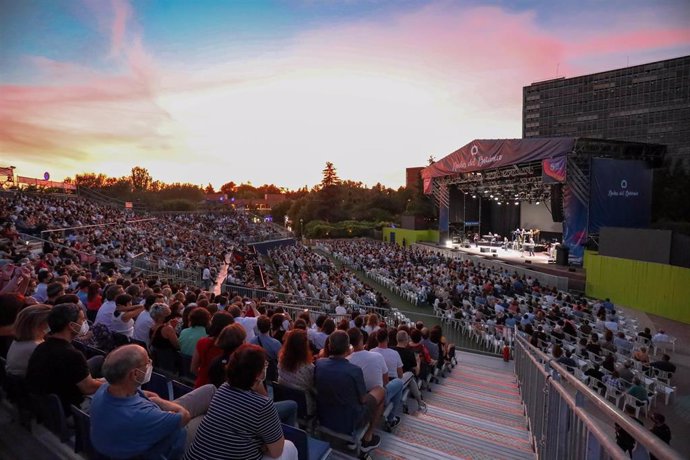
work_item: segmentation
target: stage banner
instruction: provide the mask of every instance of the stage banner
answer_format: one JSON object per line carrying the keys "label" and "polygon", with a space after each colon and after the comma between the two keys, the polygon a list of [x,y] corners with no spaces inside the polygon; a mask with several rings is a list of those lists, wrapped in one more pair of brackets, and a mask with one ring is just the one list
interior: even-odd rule
{"label": "stage banner", "polygon": [[588,233],[598,233],[601,227],[645,228],[649,226],[651,219],[652,185],[652,172],[644,161],[633,160],[593,159],[590,190],[590,203]]}
{"label": "stage banner", "polygon": [[573,150],[576,138],[534,138],[528,139],[475,140],[422,170],[421,174],[424,182],[424,194],[432,194],[432,180],[437,177],[441,177],[463,173],[473,172],[502,167],[525,162],[564,157]]}
{"label": "stage banner", "polygon": [[584,254],[584,246],[587,240],[587,208],[586,204],[579,200],[573,191],[570,185],[566,184],[563,188],[563,207],[564,215],[563,228],[563,244],[569,248],[570,256],[577,260],[582,258]]}
{"label": "stage banner", "polygon": [[565,183],[566,181],[566,174],[567,156],[564,156],[556,158],[542,160],[542,181],[544,184]]}

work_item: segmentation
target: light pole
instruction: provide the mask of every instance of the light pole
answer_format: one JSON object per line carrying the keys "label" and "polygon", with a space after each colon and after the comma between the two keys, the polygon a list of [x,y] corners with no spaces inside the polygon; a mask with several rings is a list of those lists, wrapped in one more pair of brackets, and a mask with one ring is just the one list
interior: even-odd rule
{"label": "light pole", "polygon": [[303,220],[304,219],[300,218],[300,235],[302,239],[304,239],[303,230]]}

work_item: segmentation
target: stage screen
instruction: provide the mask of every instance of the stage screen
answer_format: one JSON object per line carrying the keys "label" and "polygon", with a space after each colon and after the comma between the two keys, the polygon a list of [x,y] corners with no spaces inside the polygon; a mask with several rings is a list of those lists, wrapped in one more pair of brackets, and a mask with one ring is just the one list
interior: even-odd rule
{"label": "stage screen", "polygon": [[525,202],[521,202],[520,207],[520,228],[538,229],[544,232],[562,233],[563,229],[561,222],[553,222],[551,213],[543,202],[538,205]]}
{"label": "stage screen", "polygon": [[651,220],[652,173],[644,161],[634,160],[623,160],[601,159],[592,159],[589,220],[588,233],[598,233],[600,228],[605,226],[612,227],[641,228],[648,227]]}

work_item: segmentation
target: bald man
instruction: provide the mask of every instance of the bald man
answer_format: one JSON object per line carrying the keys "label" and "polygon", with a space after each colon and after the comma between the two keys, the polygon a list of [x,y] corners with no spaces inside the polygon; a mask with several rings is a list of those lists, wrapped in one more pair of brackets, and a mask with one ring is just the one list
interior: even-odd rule
{"label": "bald man", "polygon": [[205,385],[172,402],[163,399],[154,393],[141,390],[140,386],[150,381],[153,369],[152,363],[145,349],[137,345],[126,345],[116,349],[107,356],[103,364],[102,372],[107,382],[95,393],[90,409],[92,442],[96,450],[102,454],[112,458],[179,458],[183,455],[188,439],[190,443],[207,409],[215,392],[214,385]]}

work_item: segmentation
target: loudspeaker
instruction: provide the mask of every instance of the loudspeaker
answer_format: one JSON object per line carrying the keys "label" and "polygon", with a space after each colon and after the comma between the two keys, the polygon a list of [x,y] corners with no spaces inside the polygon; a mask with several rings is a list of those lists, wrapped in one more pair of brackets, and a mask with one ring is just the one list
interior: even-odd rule
{"label": "loudspeaker", "polygon": [[494,256],[492,257],[497,257],[497,254],[495,253],[491,254]]}
{"label": "loudspeaker", "polygon": [[525,260],[524,263],[526,264],[530,264],[533,262],[530,260]]}
{"label": "loudspeaker", "polygon": [[486,253],[490,252],[490,248],[486,247],[480,247],[480,253]]}
{"label": "loudspeaker", "polygon": [[563,222],[563,184],[551,184],[551,195],[550,199],[551,203],[551,210],[552,218],[553,222]]}

